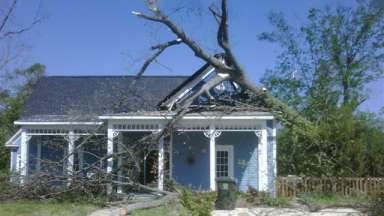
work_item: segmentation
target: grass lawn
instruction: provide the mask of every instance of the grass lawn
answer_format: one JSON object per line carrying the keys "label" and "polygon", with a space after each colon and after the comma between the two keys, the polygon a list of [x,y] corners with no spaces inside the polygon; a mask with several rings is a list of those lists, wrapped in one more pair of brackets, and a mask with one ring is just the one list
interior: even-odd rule
{"label": "grass lawn", "polygon": [[50,202],[28,201],[15,201],[11,202],[0,202],[0,215],[25,216],[81,216],[85,216],[97,208],[96,206],[89,204],[72,203],[58,202]]}
{"label": "grass lawn", "polygon": [[339,207],[343,206],[356,207],[367,206],[371,203],[371,198],[366,196],[344,196],[329,194],[314,193],[308,194],[310,193],[306,194],[303,194],[299,195],[299,198],[309,205],[321,207],[332,206],[339,206]]}
{"label": "grass lawn", "polygon": [[187,210],[177,203],[173,203],[168,205],[160,207],[148,209],[138,210],[133,212],[132,215],[133,216],[178,216],[185,216],[190,215]]}

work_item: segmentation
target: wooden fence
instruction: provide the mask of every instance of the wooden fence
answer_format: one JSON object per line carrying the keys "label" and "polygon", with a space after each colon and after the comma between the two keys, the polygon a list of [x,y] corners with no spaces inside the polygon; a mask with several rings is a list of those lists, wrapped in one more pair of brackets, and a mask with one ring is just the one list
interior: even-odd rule
{"label": "wooden fence", "polygon": [[313,177],[278,177],[276,183],[276,187],[278,195],[285,197],[295,197],[299,193],[313,192],[324,193],[331,193],[346,196],[369,195],[374,194],[378,192],[384,192],[384,178],[360,178],[338,177],[323,177],[319,178]]}

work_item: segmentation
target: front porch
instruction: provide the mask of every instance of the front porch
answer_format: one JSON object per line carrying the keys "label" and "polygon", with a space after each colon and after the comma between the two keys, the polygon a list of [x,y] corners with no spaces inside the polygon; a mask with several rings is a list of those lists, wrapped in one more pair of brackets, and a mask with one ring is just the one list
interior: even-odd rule
{"label": "front porch", "polygon": [[[247,115],[210,116],[204,115],[186,115],[174,126],[172,132],[166,136],[161,136],[155,143],[152,139],[145,149],[140,149],[141,145],[134,146],[137,150],[138,157],[142,157],[139,165],[133,163],[119,154],[129,148],[140,139],[150,134],[160,133],[172,117],[162,115],[154,116],[101,116],[99,122],[57,122],[53,123],[35,122],[15,122],[21,126],[20,133],[7,143],[11,150],[11,170],[19,173],[23,176],[27,176],[33,173],[48,169],[44,163],[47,159],[62,163],[62,167],[57,170],[70,178],[73,173],[90,166],[96,166],[113,176],[117,182],[122,181],[134,172],[141,183],[146,184],[155,182],[159,190],[164,190],[165,179],[171,179],[179,184],[192,187],[197,190],[216,190],[215,178],[222,176],[229,176],[237,179],[240,190],[244,191],[250,186],[262,191],[268,191],[271,195],[275,193],[274,181],[276,174],[276,132],[273,117],[264,113]],[[107,189],[111,192],[124,192],[124,187],[112,185]],[[153,166],[157,166],[150,176],[149,171]],[[91,169],[87,169],[86,175],[92,175]],[[138,170],[126,169],[136,165]],[[155,162],[153,158],[155,153],[157,157]],[[56,147],[51,146],[55,141]]]}

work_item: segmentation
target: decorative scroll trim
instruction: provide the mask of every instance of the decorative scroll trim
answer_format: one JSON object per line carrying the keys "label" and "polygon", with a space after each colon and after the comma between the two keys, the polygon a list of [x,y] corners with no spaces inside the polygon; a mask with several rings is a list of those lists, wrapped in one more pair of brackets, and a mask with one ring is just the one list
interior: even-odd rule
{"label": "decorative scroll trim", "polygon": [[256,136],[260,139],[262,138],[262,130],[255,130],[254,132]]}
{"label": "decorative scroll trim", "polygon": [[113,130],[113,133],[112,134],[114,138],[118,136],[119,136],[120,132],[119,130]]}
{"label": "decorative scroll trim", "polygon": [[212,138],[212,137],[216,138],[219,137],[222,133],[223,132],[219,130],[209,131],[211,130],[207,130],[205,131],[204,132],[204,136],[208,138]]}
{"label": "decorative scroll trim", "polygon": [[74,135],[67,134],[69,135],[65,135],[63,136],[66,141],[69,142],[71,141],[71,137],[72,138],[74,143],[75,142],[81,137],[79,135],[73,134]]}

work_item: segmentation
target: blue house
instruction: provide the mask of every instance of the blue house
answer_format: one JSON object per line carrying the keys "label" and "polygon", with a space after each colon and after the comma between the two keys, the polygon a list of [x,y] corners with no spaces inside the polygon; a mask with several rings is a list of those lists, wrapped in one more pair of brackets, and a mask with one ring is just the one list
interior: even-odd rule
{"label": "blue house", "polygon": [[[70,178],[71,173],[97,162],[97,158],[107,155],[112,155],[121,151],[119,143],[126,146],[145,135],[161,132],[166,125],[177,116],[175,108],[189,97],[192,92],[200,88],[202,83],[216,76],[215,68],[205,65],[191,76],[144,76],[137,80],[132,76],[57,76],[43,77],[36,84],[23,109],[22,116],[14,123],[21,128],[6,144],[11,150],[10,166],[12,171],[17,172],[26,177],[34,173],[48,169],[44,161],[48,160],[59,161],[65,159],[65,163],[55,168],[56,172],[65,173]],[[225,81],[197,99],[190,107],[190,111],[175,122],[169,135],[161,137],[150,152],[143,156],[143,161],[138,165],[140,174],[139,181],[145,184],[156,183],[158,188],[163,190],[165,179],[171,179],[179,184],[205,191],[216,190],[216,177],[230,176],[236,179],[240,190],[245,191],[249,187],[275,194],[276,160],[276,124],[273,115],[263,107],[244,106],[240,109],[235,109],[234,98],[243,88],[232,81]],[[105,164],[100,164],[109,174],[124,164],[124,158],[108,158]],[[233,99],[230,105],[222,106],[219,98]],[[118,171],[118,178],[123,178],[128,172]],[[122,192],[120,187],[110,189]],[[90,136],[96,137],[92,139],[85,139]],[[84,175],[92,175],[90,171]],[[51,144],[63,147],[58,148]]]}

